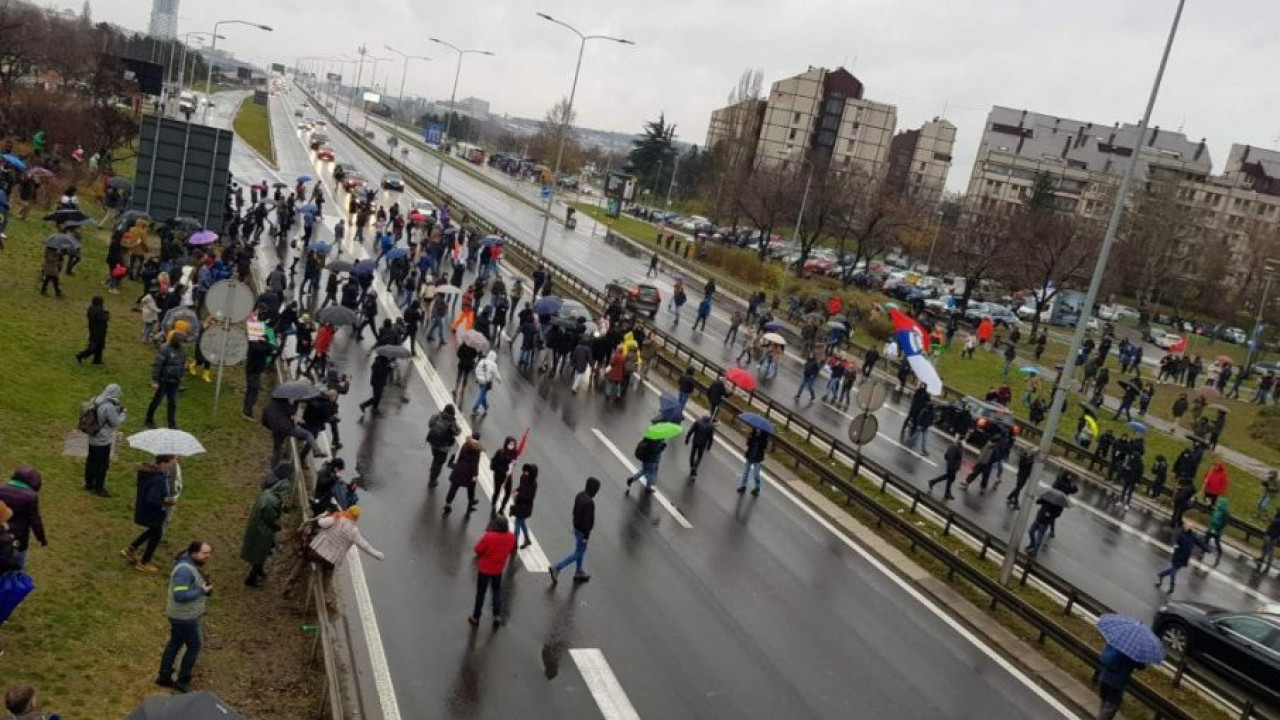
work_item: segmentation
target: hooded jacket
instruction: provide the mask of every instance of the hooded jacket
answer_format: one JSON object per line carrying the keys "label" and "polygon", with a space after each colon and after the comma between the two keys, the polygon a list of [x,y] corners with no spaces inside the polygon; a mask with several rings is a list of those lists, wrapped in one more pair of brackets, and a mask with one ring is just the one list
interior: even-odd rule
{"label": "hooded jacket", "polygon": [[536,467],[529,466],[521,475],[518,482],[512,504],[511,513],[513,517],[528,519],[531,515],[538,488]]}
{"label": "hooded jacket", "polygon": [[692,444],[692,448],[704,450],[709,449],[714,440],[715,428],[713,421],[709,416],[703,416],[692,425],[686,434],[685,439],[685,444]]}
{"label": "hooded jacket", "polygon": [[276,544],[276,533],[281,529],[280,520],[284,511],[284,496],[291,486],[289,482],[277,474],[275,483],[261,491],[252,509],[246,528],[242,544],[241,559],[255,566],[264,564]]}
{"label": "hooded jacket", "polygon": [[123,425],[126,415],[120,403],[122,388],[117,384],[113,383],[106,386],[101,394],[95,397],[92,402],[96,408],[99,425],[99,430],[88,438],[88,445],[99,447],[111,445],[114,441],[119,428]]}
{"label": "hooded jacket", "polygon": [[449,478],[451,484],[469,485],[475,483],[480,467],[480,463],[483,447],[477,439],[471,437],[466,440],[459,451]]}
{"label": "hooded jacket", "polygon": [[447,451],[454,443],[460,432],[455,415],[443,411],[431,417],[428,424],[428,434],[426,440],[433,450]]}
{"label": "hooded jacket", "polygon": [[18,467],[11,479],[4,485],[0,487],[0,501],[9,507],[13,514],[8,524],[19,551],[28,550],[31,533],[44,546],[47,542],[39,507],[39,494],[42,484],[41,476],[37,469],[28,465]]}
{"label": "hooded jacket", "polygon": [[94,341],[105,341],[109,324],[110,312],[106,310],[101,297],[95,297],[86,313],[88,331],[90,339]]}
{"label": "hooded jacket", "polygon": [[1228,476],[1223,463],[1215,463],[1206,474],[1204,482],[1203,490],[1206,495],[1211,495],[1218,496],[1226,494],[1228,486]]}
{"label": "hooded jacket", "polygon": [[476,381],[481,384],[492,384],[502,382],[501,374],[498,368],[497,361],[497,351],[491,350],[486,357],[477,364],[475,370]]}
{"label": "hooded jacket", "polygon": [[599,480],[593,477],[588,477],[584,490],[576,495],[572,513],[574,530],[582,534],[584,538],[588,538],[594,526],[594,497],[598,492],[600,485]]}
{"label": "hooded jacket", "polygon": [[151,462],[139,465],[137,473],[134,523],[143,527],[151,527],[163,523],[165,515],[165,500],[168,496],[168,478],[166,472]]}
{"label": "hooded jacket", "polygon": [[152,380],[158,383],[162,382],[177,383],[183,377],[186,361],[185,351],[181,346],[175,347],[166,344],[158,353],[152,366]]}

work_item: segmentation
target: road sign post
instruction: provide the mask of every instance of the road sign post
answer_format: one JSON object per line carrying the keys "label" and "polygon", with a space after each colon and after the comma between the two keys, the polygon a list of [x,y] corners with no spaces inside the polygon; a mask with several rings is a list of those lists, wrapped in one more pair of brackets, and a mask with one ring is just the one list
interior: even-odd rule
{"label": "road sign post", "polygon": [[214,332],[203,334],[200,348],[207,358],[219,363],[213,406],[213,415],[216,419],[220,400],[220,393],[226,365],[241,362],[247,355],[247,337],[242,326],[236,334],[233,323],[242,323],[252,312],[254,304],[254,293],[245,283],[230,279],[217,282],[211,286],[205,296],[205,309],[221,323]]}

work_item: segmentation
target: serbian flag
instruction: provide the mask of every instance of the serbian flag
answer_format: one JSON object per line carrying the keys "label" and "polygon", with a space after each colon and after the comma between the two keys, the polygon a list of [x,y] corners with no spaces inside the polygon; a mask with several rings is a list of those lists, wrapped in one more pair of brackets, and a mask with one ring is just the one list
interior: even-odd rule
{"label": "serbian flag", "polygon": [[525,451],[530,432],[530,428],[526,428],[523,433],[518,443],[516,453],[517,457],[521,456]]}
{"label": "serbian flag", "polygon": [[893,325],[895,341],[914,373],[924,384],[930,395],[940,396],[943,391],[943,383],[938,373],[928,358],[930,347],[930,340],[928,335],[917,321],[896,309],[890,308],[888,311]]}

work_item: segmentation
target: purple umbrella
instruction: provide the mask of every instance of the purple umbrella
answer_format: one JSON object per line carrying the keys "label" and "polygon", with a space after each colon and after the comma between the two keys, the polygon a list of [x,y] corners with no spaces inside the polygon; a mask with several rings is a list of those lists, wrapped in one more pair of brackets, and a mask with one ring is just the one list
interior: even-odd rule
{"label": "purple umbrella", "polygon": [[197,246],[206,245],[216,242],[218,238],[218,234],[210,230],[205,229],[192,234],[188,239],[188,244]]}

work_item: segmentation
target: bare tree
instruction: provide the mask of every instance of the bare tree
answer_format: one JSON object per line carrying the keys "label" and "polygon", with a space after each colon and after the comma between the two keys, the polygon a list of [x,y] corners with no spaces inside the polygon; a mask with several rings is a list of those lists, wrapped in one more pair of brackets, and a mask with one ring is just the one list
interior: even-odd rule
{"label": "bare tree", "polygon": [[788,214],[793,211],[798,201],[794,194],[791,173],[779,166],[762,166],[752,169],[744,179],[734,199],[737,210],[752,223],[753,227],[760,233],[759,244],[759,255],[762,261],[766,257],[769,240],[774,229],[786,222]]}
{"label": "bare tree", "polygon": [[1109,266],[1109,284],[1124,294],[1136,298],[1143,319],[1147,318],[1161,286],[1165,284],[1198,231],[1198,211],[1180,201],[1179,195],[1182,191],[1176,179],[1152,177],[1134,196],[1132,204],[1126,211],[1120,236],[1115,248],[1114,260]]}
{"label": "bare tree", "polygon": [[957,304],[963,312],[974,292],[983,280],[992,278],[1007,269],[1015,242],[1014,221],[1015,211],[998,206],[992,210],[980,211],[975,205],[962,210],[957,222],[942,231],[938,244],[940,265],[964,280],[964,287]]}
{"label": "bare tree", "polygon": [[1019,286],[1030,288],[1035,309],[1031,330],[1033,335],[1037,332],[1041,314],[1053,301],[1060,290],[1066,285],[1080,285],[1087,281],[1100,247],[1103,231],[1102,225],[1092,220],[1074,215],[1028,207],[1019,212],[1014,218],[1014,229],[1021,239],[1008,261],[1009,278]]}
{"label": "bare tree", "polygon": [[564,152],[561,164],[562,172],[574,173],[582,164],[584,155],[581,146],[573,135],[573,126],[576,119],[576,112],[570,107],[568,97],[563,97],[549,109],[535,134],[529,140],[528,146],[530,155],[538,158],[549,167],[554,163],[562,136],[564,140]]}
{"label": "bare tree", "polygon": [[870,175],[860,171],[844,171],[848,184],[844,187],[845,201],[836,206],[837,214],[829,226],[840,256],[851,255],[851,262],[846,263],[842,280],[846,285],[851,281],[854,270],[858,265],[900,244],[903,237],[915,233],[920,226],[928,221],[925,207],[913,198],[904,197],[887,185],[883,177]]}

